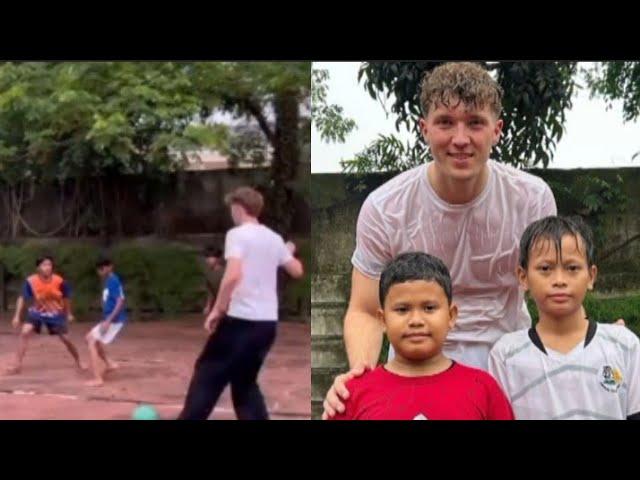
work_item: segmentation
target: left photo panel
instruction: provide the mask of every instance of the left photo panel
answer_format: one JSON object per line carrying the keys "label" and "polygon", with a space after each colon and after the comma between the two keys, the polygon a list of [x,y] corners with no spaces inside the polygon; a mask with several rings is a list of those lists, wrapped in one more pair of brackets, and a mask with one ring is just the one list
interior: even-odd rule
{"label": "left photo panel", "polygon": [[0,420],[46,419],[51,420],[307,420],[311,418],[310,226],[311,62],[74,61],[70,62],[0,62]]}

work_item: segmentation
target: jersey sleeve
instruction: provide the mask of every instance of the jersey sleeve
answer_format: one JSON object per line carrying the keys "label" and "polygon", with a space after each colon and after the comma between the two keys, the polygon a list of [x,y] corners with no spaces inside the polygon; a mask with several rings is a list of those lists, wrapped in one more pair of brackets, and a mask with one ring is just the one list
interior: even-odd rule
{"label": "jersey sleeve", "polygon": [[488,365],[488,373],[496,380],[498,385],[507,397],[510,398],[509,385],[507,377],[506,368],[500,348],[498,342],[492,349],[489,354]]}
{"label": "jersey sleeve", "polygon": [[356,247],[352,257],[352,265],[363,274],[374,279],[378,279],[385,266],[392,259],[391,248],[383,217],[369,198],[363,203],[358,217],[356,229]]}
{"label": "jersey sleeve", "polygon": [[61,290],[63,298],[70,298],[71,294],[71,288],[67,281],[63,281],[61,284]]}
{"label": "jersey sleeve", "polygon": [[634,339],[633,346],[629,351],[629,367],[626,381],[628,383],[627,419],[640,420],[640,342],[636,336]]}
{"label": "jersey sleeve", "polygon": [[110,277],[109,283],[107,287],[109,296],[117,300],[121,298],[124,298],[124,294],[121,282],[115,277]]}
{"label": "jersey sleeve", "polygon": [[29,281],[25,281],[24,286],[23,284],[22,295],[23,297],[28,300],[32,300],[34,297],[33,290]]}
{"label": "jersey sleeve", "polygon": [[238,239],[237,230],[230,230],[227,234],[225,240],[225,259],[236,258],[241,260],[244,256],[244,250],[240,237]]}

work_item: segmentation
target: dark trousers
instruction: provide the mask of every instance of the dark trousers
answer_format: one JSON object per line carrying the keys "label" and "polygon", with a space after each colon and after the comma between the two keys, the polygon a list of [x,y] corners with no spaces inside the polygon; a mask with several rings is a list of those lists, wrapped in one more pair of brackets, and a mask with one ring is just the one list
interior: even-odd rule
{"label": "dark trousers", "polygon": [[195,365],[194,370],[183,409],[178,419],[187,420],[207,420],[225,387],[230,383],[233,405],[237,418],[241,420],[267,420],[269,417],[263,396],[257,383],[258,374],[267,354],[275,340],[277,322],[273,321],[260,322],[244,320],[227,316],[222,319],[218,328],[209,338]]}

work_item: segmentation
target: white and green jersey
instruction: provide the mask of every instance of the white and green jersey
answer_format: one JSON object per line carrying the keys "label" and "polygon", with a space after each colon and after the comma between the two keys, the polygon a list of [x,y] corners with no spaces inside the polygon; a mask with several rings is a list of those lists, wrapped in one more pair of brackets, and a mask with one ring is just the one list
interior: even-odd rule
{"label": "white and green jersey", "polygon": [[495,345],[489,354],[489,371],[498,380],[511,402],[516,419],[638,419],[640,415],[640,341],[634,333],[622,326],[590,322],[585,340],[565,355],[545,347],[534,328],[520,330],[503,336]]}

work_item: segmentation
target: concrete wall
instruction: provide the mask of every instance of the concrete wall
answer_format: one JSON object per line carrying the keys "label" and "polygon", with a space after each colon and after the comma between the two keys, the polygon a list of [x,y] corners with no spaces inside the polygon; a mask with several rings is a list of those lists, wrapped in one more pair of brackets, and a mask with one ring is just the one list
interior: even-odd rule
{"label": "concrete wall", "polygon": [[[161,235],[170,236],[185,234],[222,233],[232,226],[228,211],[223,202],[224,195],[237,186],[255,184],[268,185],[269,173],[267,169],[243,169],[235,172],[224,170],[176,173],[161,179],[135,176],[122,176],[117,179],[123,235],[128,236]],[[55,184],[26,188],[22,215],[29,226],[38,233],[54,231],[71,212],[75,184],[69,180],[63,187]],[[309,162],[302,162],[298,179],[298,193],[291,206],[293,210],[292,235],[308,235],[311,222],[308,194]],[[88,234],[99,232],[102,215],[99,198],[101,194],[97,182],[83,185],[85,195],[80,212],[90,215],[95,226],[89,228]],[[107,215],[107,230],[112,233],[117,231],[116,219],[118,208],[112,184],[104,182],[102,194],[105,199]],[[9,216],[4,203],[0,207],[0,232],[4,232],[5,238],[8,233]],[[32,236],[27,230],[22,229],[19,236]],[[70,232],[62,230],[58,236],[71,236]]]}

